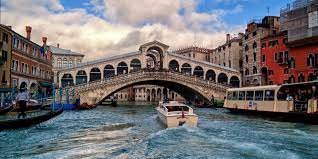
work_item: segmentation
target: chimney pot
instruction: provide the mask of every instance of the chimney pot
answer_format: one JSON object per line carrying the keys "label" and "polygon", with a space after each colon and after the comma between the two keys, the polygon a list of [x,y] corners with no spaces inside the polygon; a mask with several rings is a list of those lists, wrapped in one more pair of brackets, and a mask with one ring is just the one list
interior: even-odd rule
{"label": "chimney pot", "polygon": [[59,48],[59,43],[57,43],[57,48]]}
{"label": "chimney pot", "polygon": [[226,34],[226,42],[229,42],[230,40],[230,34]]}
{"label": "chimney pot", "polygon": [[26,26],[26,37],[29,41],[31,37],[31,35],[32,27],[30,26]]}
{"label": "chimney pot", "polygon": [[43,45],[46,45],[47,39],[47,37],[42,37]]}

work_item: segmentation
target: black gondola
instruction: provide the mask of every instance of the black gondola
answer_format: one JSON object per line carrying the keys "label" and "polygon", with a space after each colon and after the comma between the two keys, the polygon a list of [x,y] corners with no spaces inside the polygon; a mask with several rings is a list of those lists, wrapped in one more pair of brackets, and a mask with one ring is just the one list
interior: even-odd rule
{"label": "black gondola", "polygon": [[8,112],[12,111],[14,108],[12,104],[11,104],[8,106],[0,109],[0,115],[6,114]]}
{"label": "black gondola", "polygon": [[[52,110],[36,110],[39,111],[48,111],[47,113],[40,115],[32,117],[29,117],[17,119],[8,119],[0,120],[0,130],[7,129],[11,129],[27,127],[41,123],[46,121],[52,118],[57,116],[63,112],[63,108],[62,107],[59,109],[54,111]],[[26,114],[30,114],[30,112],[26,112]],[[33,110],[32,112],[34,112]]]}

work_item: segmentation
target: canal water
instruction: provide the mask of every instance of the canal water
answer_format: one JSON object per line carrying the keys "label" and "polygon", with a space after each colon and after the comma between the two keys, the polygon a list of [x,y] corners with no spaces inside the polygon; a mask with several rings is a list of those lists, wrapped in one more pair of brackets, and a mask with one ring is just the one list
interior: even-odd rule
{"label": "canal water", "polygon": [[15,130],[0,131],[0,158],[111,158],[117,158],[121,159],[128,158],[216,158],[248,158],[252,159],[259,158],[269,159],[273,158],[290,159],[304,158],[309,159],[318,157],[318,126],[313,126],[296,123],[287,123],[270,121],[261,119],[228,114],[227,110],[223,109],[194,109],[199,116],[198,128],[192,128],[185,126],[174,128],[165,129],[163,125],[159,123],[155,109],[155,104],[140,104],[131,104],[121,105],[117,107],[100,106],[95,109],[86,111],[67,111],[54,119],[33,127]]}

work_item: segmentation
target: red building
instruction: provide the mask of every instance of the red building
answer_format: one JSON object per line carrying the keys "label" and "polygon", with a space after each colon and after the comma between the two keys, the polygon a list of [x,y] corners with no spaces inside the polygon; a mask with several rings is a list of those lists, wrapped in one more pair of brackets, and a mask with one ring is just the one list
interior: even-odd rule
{"label": "red building", "polygon": [[298,82],[303,82],[310,81],[318,79],[318,36],[314,37],[311,37],[287,43],[288,48],[289,46],[290,58],[289,80],[291,83]]}
{"label": "red building", "polygon": [[287,40],[287,36],[286,32],[280,32],[282,33],[270,35],[261,39],[261,59],[260,63],[262,75],[262,85],[275,84],[280,85],[285,83],[289,83],[289,73],[288,64],[289,54],[288,49],[285,44],[286,44]]}

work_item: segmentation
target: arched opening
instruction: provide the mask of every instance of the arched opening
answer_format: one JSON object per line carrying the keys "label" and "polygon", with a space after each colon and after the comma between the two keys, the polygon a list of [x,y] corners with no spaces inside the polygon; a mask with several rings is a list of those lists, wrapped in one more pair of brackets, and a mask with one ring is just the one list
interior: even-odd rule
{"label": "arched opening", "polygon": [[27,88],[27,83],[25,82],[23,82],[21,83],[19,88]]}
{"label": "arched opening", "polygon": [[127,74],[128,72],[128,65],[124,62],[120,62],[117,67],[117,74]]}
{"label": "arched opening", "polygon": [[141,69],[141,63],[139,59],[133,59],[130,64],[130,68],[131,70],[129,71],[133,72],[138,71]]}
{"label": "arched opening", "polygon": [[175,60],[171,60],[169,63],[169,70],[176,72],[179,72],[179,63]]}
{"label": "arched opening", "polygon": [[87,75],[85,71],[83,70],[79,70],[76,75],[76,85],[81,84],[87,83]]}
{"label": "arched opening", "polygon": [[151,101],[156,101],[156,91],[157,90],[153,89],[151,91]]}
{"label": "arched opening", "polygon": [[64,74],[62,77],[61,82],[61,86],[64,87],[69,86],[73,86],[74,85],[73,80],[73,79],[72,75],[67,73],[68,74]]}
{"label": "arched opening", "polygon": [[308,81],[312,81],[316,80],[316,78],[313,73],[309,73],[308,77]]}
{"label": "arched opening", "polygon": [[157,97],[158,101],[161,101],[162,100],[162,96],[161,91],[162,93],[161,88],[158,88],[157,91]]}
{"label": "arched opening", "polygon": [[191,65],[187,63],[184,63],[181,67],[181,72],[185,74],[191,75],[192,69]]}
{"label": "arched opening", "polygon": [[113,66],[111,65],[106,65],[104,68],[104,79],[107,79],[114,76],[115,74],[115,70]]}
{"label": "arched opening", "polygon": [[150,47],[147,51],[147,55],[152,54],[156,54],[158,58],[156,60],[158,61],[154,61],[155,65],[154,67],[160,70],[163,68],[163,50],[157,46],[154,46]]}
{"label": "arched opening", "polygon": [[151,100],[151,94],[149,89],[147,89],[146,92],[147,101],[150,102]]}
{"label": "arched opening", "polygon": [[268,71],[267,67],[263,67],[261,68],[262,78],[262,85],[267,85],[268,83]]}
{"label": "arched opening", "polygon": [[230,79],[230,86],[237,88],[240,87],[240,81],[238,77],[236,76],[232,76]]}
{"label": "arched opening", "polygon": [[298,82],[305,82],[305,78],[303,74],[301,72],[298,76]]}
{"label": "arched opening", "polygon": [[311,54],[310,54],[307,59],[307,66],[312,66],[313,68],[315,61],[315,59],[313,55]]}
{"label": "arched opening", "polygon": [[200,66],[196,66],[193,72],[193,75],[197,76],[195,77],[203,78],[204,76],[204,72],[202,67]]}
{"label": "arched opening", "polygon": [[212,70],[208,70],[206,73],[206,80],[209,80],[215,82],[216,78],[216,73]]}
{"label": "arched opening", "polygon": [[96,68],[92,68],[90,72],[90,82],[94,81],[101,80],[101,72],[99,68],[95,67]]}
{"label": "arched opening", "polygon": [[225,85],[229,84],[228,83],[228,78],[226,74],[224,73],[220,73],[218,76],[218,83]]}

